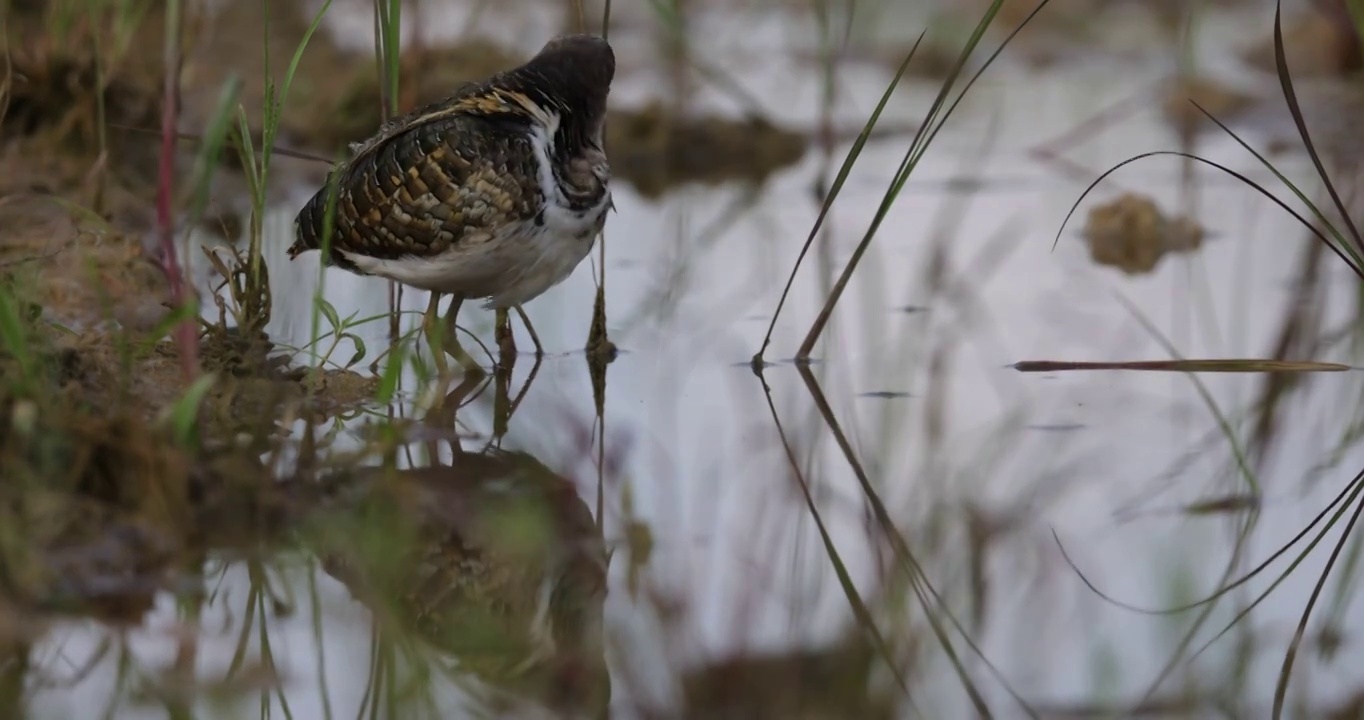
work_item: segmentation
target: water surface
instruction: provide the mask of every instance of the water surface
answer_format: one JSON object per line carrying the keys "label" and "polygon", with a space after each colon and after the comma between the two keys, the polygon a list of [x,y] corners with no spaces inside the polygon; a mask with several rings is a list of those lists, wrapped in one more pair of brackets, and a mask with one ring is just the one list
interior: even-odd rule
{"label": "water surface", "polygon": [[[1219,586],[1249,514],[1180,512],[1188,504],[1263,491],[1263,507],[1240,550],[1238,576],[1299,531],[1351,478],[1362,456],[1346,434],[1356,415],[1361,382],[1354,372],[1303,377],[1285,401],[1268,452],[1248,460],[1254,479],[1238,468],[1267,378],[1258,374],[1208,375],[1193,377],[1155,373],[1018,373],[1007,366],[1023,359],[1109,360],[1166,359],[1172,355],[1146,322],[1186,357],[1269,357],[1283,328],[1311,238],[1292,218],[1243,186],[1201,171],[1185,184],[1173,159],[1134,165],[1094,193],[1051,248],[1066,213],[1094,174],[1134,153],[1178,147],[1154,100],[1065,154],[1094,173],[1077,179],[1028,152],[1095,113],[1170,75],[1173,50],[1153,37],[1148,45],[1089,52],[1084,59],[1035,70],[1009,54],[980,81],[929,150],[848,286],[809,368],[858,464],[850,463],[791,357],[875,211],[910,139],[903,134],[870,141],[801,270],[777,324],[761,380],[748,367],[819,207],[811,191],[829,169],[820,147],[759,188],[735,184],[682,186],[653,201],[620,182],[605,233],[608,327],[622,354],[608,367],[603,418],[598,420],[584,347],[595,289],[596,259],[527,307],[548,353],[501,441],[567,480],[614,548],[602,616],[613,712],[627,718],[675,700],[675,673],[738,655],[828,647],[857,628],[819,525],[906,672],[914,703],[908,716],[964,717],[972,708],[857,477],[863,472],[920,570],[993,668],[934,610],[988,705],[1000,717],[1023,716],[1004,684],[1039,709],[1136,701],[1158,675],[1195,615],[1151,616],[1114,606],[1087,588],[1058,547],[1105,593],[1134,605],[1158,609],[1203,597]],[[293,596],[287,612],[258,615],[259,634],[237,650],[251,568],[230,559],[196,629],[181,626],[169,596],[127,641],[144,667],[166,667],[185,631],[199,644],[195,675],[211,684],[240,653],[259,663],[265,637],[293,717],[356,716],[368,702],[376,619],[346,587],[304,553],[278,558],[275,583]],[[695,53],[734,71],[746,90],[785,125],[813,130],[821,120],[817,66],[798,59],[815,45],[811,24],[789,13],[709,10],[690,27]],[[1177,665],[1154,697],[1231,695],[1253,716],[1266,715],[1282,656],[1328,552],[1324,544],[1282,587],[1194,663]],[[1168,255],[1151,274],[1132,276],[1093,263],[1079,234],[1088,208],[1128,190],[1150,195],[1167,213],[1191,212],[1214,235],[1196,253]],[[313,189],[297,186],[281,197],[265,228],[276,307],[268,330],[279,343],[307,343],[318,274],[315,256],[284,259],[292,217]],[[1311,647],[1298,658],[1291,696],[1310,708],[1330,707],[1355,690],[1357,604],[1340,567],[1341,604],[1315,617],[1343,635],[1333,656]],[[1199,57],[1207,71],[1245,79],[1232,54],[1246,33],[1268,27],[1269,13],[1214,10],[1200,27]],[[627,25],[612,34],[623,67],[612,100],[627,107],[669,92],[651,58],[649,34]],[[877,101],[893,67],[852,61],[840,69],[833,125],[855,131]],[[39,693],[36,715],[59,717],[110,698],[118,664],[110,655],[79,685]],[[342,316],[384,313],[387,283],[329,270],[323,294]],[[1322,326],[1332,329],[1352,321],[1353,280],[1329,257],[1323,272]],[[1196,651],[1282,571],[1284,561],[1222,602],[1190,646]],[[932,81],[913,78],[891,102],[885,124],[918,123],[937,88]],[[477,451],[493,432],[493,402],[485,397],[458,414],[467,451]],[[78,665],[106,631],[78,623],[52,636],[52,649]],[[1267,176],[1230,138],[1207,134],[1197,151],[1260,178]],[[436,716],[460,711],[472,693],[455,672],[431,681]],[[338,6],[332,26],[361,48],[368,42],[367,9]],[[739,113],[730,97],[703,84],[688,104],[695,111]],[[425,400],[410,368],[395,413],[420,417]],[[491,346],[491,315],[470,303],[461,318]],[[385,322],[357,329],[372,354],[387,344]],[[333,450],[359,447],[363,417],[342,428]],[[1351,363],[1350,347],[1340,344],[1308,359]],[[430,464],[426,443],[414,443],[398,464]],[[434,39],[454,35],[454,17],[428,19]],[[523,24],[489,32],[533,46]],[[768,390],[798,469],[794,472],[770,410]],[[229,716],[257,713],[253,699],[230,704]],[[426,295],[407,291],[403,308],[420,312]],[[1295,179],[1311,177],[1299,158],[1284,163]],[[535,362],[525,355],[515,365],[518,386]],[[439,654],[418,653],[406,663],[440,665]],[[797,476],[808,483],[820,520],[813,517]],[[975,191],[960,189],[956,177],[983,181]],[[1233,424],[1235,444],[1221,430],[1219,415]],[[458,466],[447,446],[436,462]],[[831,148],[835,168],[849,145]],[[120,717],[161,716],[128,708]],[[262,701],[279,714],[278,694]]]}

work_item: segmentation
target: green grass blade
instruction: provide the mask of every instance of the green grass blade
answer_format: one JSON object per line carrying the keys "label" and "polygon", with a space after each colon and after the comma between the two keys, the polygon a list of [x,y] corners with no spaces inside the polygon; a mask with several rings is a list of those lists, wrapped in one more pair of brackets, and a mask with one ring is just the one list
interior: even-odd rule
{"label": "green grass blade", "polygon": [[192,446],[194,442],[199,408],[205,396],[216,380],[214,373],[206,373],[197,378],[183,394],[173,404],[161,412],[160,423],[169,429],[175,441],[182,446]]}
{"label": "green grass blade", "polygon": [[1342,200],[1323,164],[1310,137],[1302,112],[1296,97],[1284,50],[1281,19],[1281,0],[1276,0],[1276,8],[1274,28],[1274,38],[1276,69],[1285,98],[1306,150],[1338,211],[1343,219],[1357,248],[1364,252],[1364,240],[1351,217],[1351,213]]}
{"label": "green grass blade", "polygon": [[20,314],[17,301],[8,286],[0,286],[0,347],[19,364],[20,376],[20,384],[15,390],[27,394],[33,389],[36,378],[36,363],[29,341],[29,334]]}
{"label": "green grass blade", "polygon": [[254,198],[259,198],[261,190],[261,180],[260,163],[255,154],[254,145],[245,109],[242,105],[238,103],[237,145],[249,193]]}
{"label": "green grass blade", "polygon": [[[1346,262],[1354,268],[1364,268],[1364,259],[1359,250],[1348,243],[1337,227],[1330,221],[1318,207],[1297,185],[1292,182],[1267,159],[1253,148],[1238,135],[1196,102],[1191,101],[1195,107],[1259,161],[1286,187],[1291,191],[1311,210],[1313,214],[1327,229],[1335,239],[1340,249],[1336,251],[1339,256],[1342,252],[1349,254],[1354,263]],[[1363,274],[1360,270],[1356,270],[1357,274]]]}
{"label": "green grass blade", "polygon": [[[953,113],[969,91],[983,74],[1013,40],[1016,35],[1021,32],[1051,0],[1043,0],[1012,30],[966,83],[957,97],[944,113],[942,121],[931,131],[925,143],[925,147],[930,143],[945,122]],[[972,49],[979,40],[973,33]],[[976,33],[983,33],[984,27],[979,25]],[[994,12],[989,17],[993,20]]]}
{"label": "green grass blade", "polygon": [[752,363],[755,370],[760,369],[763,363],[763,355],[770,343],[772,334],[800,266],[828,215],[833,203],[838,196],[889,100],[897,87],[923,38],[922,32],[898,68],[896,73],[844,159],[826,197],[823,202],[820,211],[788,277],[787,282],[779,299],[760,349],[753,357]]}
{"label": "green grass blade", "polygon": [[376,400],[384,405],[390,403],[395,395],[405,362],[406,344],[401,342],[395,345],[385,366],[376,389]]}
{"label": "green grass blade", "polygon": [[204,135],[192,169],[190,187],[192,195],[189,205],[189,226],[197,224],[207,203],[213,174],[218,165],[222,150],[232,128],[233,107],[237,105],[242,82],[234,72],[224,84]]}
{"label": "green grass blade", "polygon": [[[936,118],[966,62],[977,46],[1002,5],[1003,0],[994,0],[983,15],[945,80],[934,102],[910,144],[866,232],[832,288],[824,305],[811,325],[796,355],[798,361],[808,361],[813,346],[821,335],[855,270],[913,171],[947,118],[947,114],[935,123]],[[1044,0],[1001,44],[1001,51],[1048,1]],[[971,84],[999,56],[997,50],[971,80]],[[949,109],[955,108],[969,88],[969,83]]]}
{"label": "green grass blade", "polygon": [[332,0],[326,0],[312,20],[305,32],[289,63],[278,97],[278,104],[281,109],[287,100],[295,74],[304,52],[312,37],[318,28],[325,14],[332,4]]}

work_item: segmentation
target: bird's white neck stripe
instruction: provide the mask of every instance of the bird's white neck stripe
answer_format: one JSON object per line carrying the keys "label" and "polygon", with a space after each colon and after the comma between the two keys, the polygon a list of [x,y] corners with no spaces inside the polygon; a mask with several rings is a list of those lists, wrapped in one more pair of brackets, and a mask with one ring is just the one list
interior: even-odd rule
{"label": "bird's white neck stripe", "polygon": [[538,178],[546,203],[552,205],[567,205],[567,200],[555,176],[554,169],[555,139],[560,123],[560,119],[557,113],[540,111],[537,115],[537,122],[533,127],[531,143],[537,162]]}

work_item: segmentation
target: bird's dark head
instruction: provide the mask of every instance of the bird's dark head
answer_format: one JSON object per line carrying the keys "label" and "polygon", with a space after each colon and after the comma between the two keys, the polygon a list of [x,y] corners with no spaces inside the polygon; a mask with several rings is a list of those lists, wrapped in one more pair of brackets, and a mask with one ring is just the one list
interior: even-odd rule
{"label": "bird's dark head", "polygon": [[568,114],[594,128],[604,119],[607,99],[615,70],[614,52],[606,40],[600,36],[587,34],[570,34],[556,37],[549,41],[538,54],[522,67],[522,71],[535,78],[543,91]]}

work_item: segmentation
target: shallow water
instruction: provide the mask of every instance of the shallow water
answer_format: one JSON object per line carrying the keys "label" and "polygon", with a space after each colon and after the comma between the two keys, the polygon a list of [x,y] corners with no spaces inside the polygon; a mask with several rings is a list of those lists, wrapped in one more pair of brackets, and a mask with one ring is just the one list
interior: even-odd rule
{"label": "shallow water", "polygon": [[[1053,238],[1084,185],[1026,150],[1163,77],[1173,68],[1170,48],[1152,45],[1039,71],[1005,61],[988,72],[931,148],[847,288],[810,368],[863,469],[927,579],[1009,687],[1039,709],[1136,700],[1160,671],[1194,616],[1144,616],[1102,601],[1069,568],[1052,534],[1095,586],[1128,604],[1160,608],[1200,598],[1217,588],[1247,513],[1181,514],[1181,505],[1247,493],[1233,450],[1190,376],[1156,373],[1019,373],[1006,366],[1023,359],[1107,360],[1166,359],[1171,355],[1138,321],[1134,307],[1186,357],[1268,357],[1280,332],[1309,236],[1288,216],[1245,188],[1199,172],[1196,217],[1214,234],[1197,253],[1167,256],[1151,275],[1132,277],[1092,263],[1078,234],[1087,208],[1126,189],[1150,194],[1169,213],[1194,197],[1168,158],[1133,166],[1091,196],[1051,250]],[[655,202],[618,183],[606,234],[607,308],[612,339],[623,353],[608,367],[604,416],[605,468],[597,465],[593,390],[584,353],[598,267],[587,265],[527,308],[548,353],[502,441],[568,479],[595,518],[601,492],[603,536],[615,546],[603,616],[616,717],[667,704],[673,671],[747,652],[777,652],[832,643],[856,624],[783,448],[761,382],[747,367],[818,208],[811,192],[824,163],[816,148],[761,188],[682,186]],[[970,702],[913,596],[905,600],[897,563],[856,477],[790,358],[870,219],[909,139],[893,137],[870,142],[798,276],[774,335],[764,380],[840,562],[907,663],[914,708],[921,717],[965,717]],[[281,558],[277,572],[294,599],[288,614],[267,613],[263,631],[293,717],[358,716],[367,701],[374,619],[346,588],[300,555]],[[1256,470],[1265,504],[1242,550],[1239,575],[1298,532],[1341,489],[1364,456],[1347,438],[1362,389],[1357,372],[1310,376],[1287,399],[1270,453]],[[1191,666],[1181,664],[1153,696],[1229,692],[1256,716],[1267,715],[1282,655],[1338,530],[1278,590]],[[819,119],[816,69],[780,54],[811,43],[809,25],[772,10],[753,23],[723,12],[703,14],[692,31],[707,57],[736,68],[746,90],[792,125],[811,128]],[[1311,627],[1321,628],[1329,612],[1344,644],[1328,659],[1310,645],[1299,657],[1289,700],[1320,710],[1354,693],[1359,609],[1348,583],[1339,565]],[[275,309],[268,331],[279,343],[307,343],[318,271],[315,255],[288,262],[283,252],[293,215],[312,189],[295,187],[280,203],[266,227]],[[196,630],[196,677],[213,684],[234,661],[250,581],[246,565],[230,562]],[[1154,102],[1066,154],[1096,173],[1133,153],[1177,147]],[[78,685],[37,693],[34,717],[65,717],[82,705],[109,702],[118,666],[111,654]],[[170,597],[128,638],[130,651],[148,669],[169,666],[184,631]],[[835,125],[858,128],[890,77],[887,67],[850,64],[841,71]],[[1213,14],[1198,49],[1206,67],[1231,73],[1234,43],[1271,18],[1260,10]],[[1244,444],[1264,375],[1197,377]],[[646,54],[647,35],[619,33],[622,73],[612,98],[626,107],[660,91]],[[324,294],[342,316],[383,313],[387,284],[329,270]],[[996,716],[1023,714],[984,662],[949,629],[952,643]],[[1342,264],[1327,258],[1325,327],[1350,322],[1352,281]],[[74,666],[96,648],[105,630],[76,623],[45,641]],[[1287,560],[1224,601],[1193,643],[1195,651],[1280,572]],[[887,111],[886,124],[917,123],[937,87],[909,80]],[[1261,178],[1267,175],[1229,139],[1208,135],[1197,151]],[[459,412],[470,436],[492,433],[492,406],[487,400]],[[274,693],[217,708],[232,717],[283,710]],[[434,705],[447,717],[469,698],[455,680],[436,684]],[[398,414],[421,415],[417,377],[408,369]],[[639,522],[653,540],[647,564],[622,543]],[[491,346],[491,314],[470,306],[460,317]],[[372,356],[386,345],[386,322],[357,328]],[[369,25],[341,5],[336,26],[363,40]],[[977,193],[955,191],[941,182],[958,176],[987,180]],[[342,430],[334,450],[360,447],[358,420]],[[698,107],[734,111],[711,89],[694,99]],[[165,710],[128,706],[118,717],[160,717]],[[1352,362],[1344,345],[1311,360]],[[426,296],[407,291],[403,307],[420,312]],[[258,637],[245,644],[248,666],[263,652]],[[535,363],[525,355],[515,364],[518,385]],[[1296,158],[1286,165],[1298,179],[1309,169]],[[984,551],[975,548],[982,527],[993,529]],[[665,619],[653,594],[670,600]]]}

